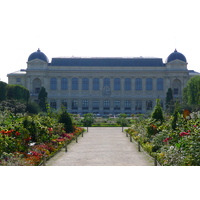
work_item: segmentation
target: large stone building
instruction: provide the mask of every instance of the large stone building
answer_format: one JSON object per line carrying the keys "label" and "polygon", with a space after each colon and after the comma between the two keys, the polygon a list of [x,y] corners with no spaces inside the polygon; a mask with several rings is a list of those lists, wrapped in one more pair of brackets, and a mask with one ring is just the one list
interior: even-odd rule
{"label": "large stone building", "polygon": [[161,99],[163,108],[165,104],[166,94],[168,88],[172,88],[173,92],[175,98],[181,99],[182,91],[186,84],[190,76],[190,72],[187,68],[187,61],[184,55],[180,53],[176,50],[168,56],[165,63],[159,58],[147,58],[141,57],[123,58],[119,57],[113,58],[106,57],[100,58],[81,58],[77,57],[65,58],[53,58],[50,63],[47,56],[38,49],[38,50],[29,56],[26,69],[16,72],[8,74],[8,84],[20,84],[29,89],[32,100],[37,101],[39,91],[43,85],[48,93],[48,102],[52,108],[59,109],[63,105],[72,113],[93,113],[103,115],[124,113],[128,114],[139,113],[145,113],[153,109],[157,98]]}

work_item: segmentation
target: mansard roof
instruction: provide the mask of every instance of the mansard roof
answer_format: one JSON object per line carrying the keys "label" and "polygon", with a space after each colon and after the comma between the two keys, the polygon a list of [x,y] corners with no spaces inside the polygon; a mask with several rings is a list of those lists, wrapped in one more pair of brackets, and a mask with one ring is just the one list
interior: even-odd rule
{"label": "mansard roof", "polygon": [[137,67],[137,66],[156,67],[162,67],[165,65],[164,64],[161,58],[145,58],[141,57],[135,58],[122,58],[118,57],[116,58],[112,57],[92,58],[86,58],[73,57],[69,58],[52,58],[52,62],[48,65],[53,66],[104,66],[108,67],[117,66],[124,66],[124,67],[128,66],[132,66]]}

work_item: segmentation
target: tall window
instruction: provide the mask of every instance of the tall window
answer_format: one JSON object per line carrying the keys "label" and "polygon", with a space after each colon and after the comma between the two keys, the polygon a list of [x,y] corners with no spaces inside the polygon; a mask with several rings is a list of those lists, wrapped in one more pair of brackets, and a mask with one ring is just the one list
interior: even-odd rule
{"label": "tall window", "polygon": [[136,78],[135,81],[135,90],[142,90],[142,79],[140,78]]}
{"label": "tall window", "polygon": [[124,104],[125,108],[125,110],[131,110],[131,101],[129,100],[125,100]]}
{"label": "tall window", "polygon": [[158,78],[157,81],[157,90],[163,90],[163,78]]}
{"label": "tall window", "polygon": [[114,81],[114,90],[120,90],[121,88],[121,82],[119,78],[115,78]]}
{"label": "tall window", "polygon": [[95,100],[93,102],[93,110],[99,110],[99,101]]}
{"label": "tall window", "polygon": [[67,109],[67,100],[62,100],[61,105]]}
{"label": "tall window", "polygon": [[131,79],[130,78],[126,78],[125,81],[124,89],[127,90],[131,90]]}
{"label": "tall window", "polygon": [[87,78],[83,78],[82,81],[82,90],[89,90],[89,79]]}
{"label": "tall window", "polygon": [[152,78],[147,78],[146,81],[146,90],[152,90],[153,86]]}
{"label": "tall window", "polygon": [[68,88],[68,79],[66,78],[61,78],[61,90],[67,90]]}
{"label": "tall window", "polygon": [[152,102],[153,101],[150,100],[146,101],[146,110],[152,110]]}
{"label": "tall window", "polygon": [[84,110],[88,110],[89,104],[88,100],[83,100],[82,103],[82,109]]}
{"label": "tall window", "polygon": [[110,101],[106,100],[104,100],[103,105],[103,109],[105,110],[109,110],[110,108]]}
{"label": "tall window", "polygon": [[73,110],[77,110],[78,108],[78,100],[72,100],[72,108]]}
{"label": "tall window", "polygon": [[110,88],[110,79],[108,78],[104,78],[103,81],[103,86],[109,86]]}
{"label": "tall window", "polygon": [[93,81],[93,90],[99,90],[100,88],[99,78],[94,78]]}
{"label": "tall window", "polygon": [[142,109],[142,101],[138,100],[135,102],[135,108],[136,112],[139,111],[143,110]]}
{"label": "tall window", "polygon": [[115,100],[114,103],[114,110],[120,110],[120,101],[119,100]]}
{"label": "tall window", "polygon": [[50,107],[53,109],[57,109],[57,104],[55,100],[51,100],[50,103]]}
{"label": "tall window", "polygon": [[51,78],[50,79],[50,89],[53,90],[57,90],[57,78],[53,77]]}
{"label": "tall window", "polygon": [[72,90],[78,90],[78,78],[72,78]]}

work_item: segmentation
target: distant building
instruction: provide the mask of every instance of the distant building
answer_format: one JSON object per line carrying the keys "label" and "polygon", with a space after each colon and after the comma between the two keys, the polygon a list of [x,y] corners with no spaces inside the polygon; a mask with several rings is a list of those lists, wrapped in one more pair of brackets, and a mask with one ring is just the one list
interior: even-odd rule
{"label": "distant building", "polygon": [[191,75],[197,74],[196,72],[187,70],[187,61],[185,56],[176,50],[168,56],[165,63],[159,58],[150,58],[138,57],[126,58],[122,57],[84,58],[75,57],[67,58],[53,58],[50,63],[47,56],[38,49],[38,50],[29,56],[26,69],[11,73],[7,75],[9,84],[19,84],[24,86],[29,89],[32,101],[37,101],[39,91],[43,85],[48,93],[48,101],[51,107],[56,109],[60,109],[61,105],[65,106],[70,113],[93,113],[102,115],[123,113],[130,114],[150,112],[153,108],[157,98],[161,99],[162,105],[164,108],[167,89],[172,88],[174,97],[181,100],[182,96],[182,91]]}

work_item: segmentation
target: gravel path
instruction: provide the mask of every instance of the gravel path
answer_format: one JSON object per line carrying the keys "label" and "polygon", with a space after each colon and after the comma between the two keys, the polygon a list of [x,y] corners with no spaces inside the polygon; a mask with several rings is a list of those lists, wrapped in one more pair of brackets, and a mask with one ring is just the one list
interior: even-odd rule
{"label": "gravel path", "polygon": [[152,158],[147,155],[146,153],[142,152],[138,152],[138,148],[136,143],[130,141],[122,131],[121,127],[89,127],[89,131],[84,133],[84,137],[79,136],[77,144],[75,141],[68,145],[68,151],[63,150],[52,158],[45,164],[48,166],[153,166],[153,162]]}

